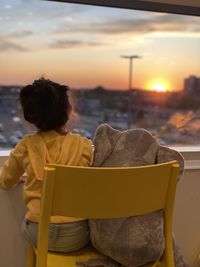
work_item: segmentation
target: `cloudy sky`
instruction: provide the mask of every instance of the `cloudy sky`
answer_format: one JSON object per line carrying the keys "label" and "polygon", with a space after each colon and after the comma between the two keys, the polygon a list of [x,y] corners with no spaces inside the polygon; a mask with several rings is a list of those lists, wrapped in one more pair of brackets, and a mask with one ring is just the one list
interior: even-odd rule
{"label": "cloudy sky", "polygon": [[69,4],[38,0],[0,0],[0,84],[18,84],[22,85],[30,82],[34,79],[44,76],[53,80],[67,84],[74,88],[93,88],[99,85],[112,89],[126,89],[128,85],[128,79],[129,61],[120,57],[122,55],[139,55],[143,58],[133,62],[133,87],[146,89],[157,82],[165,85],[168,90],[179,90],[183,88],[183,80],[190,75],[200,76],[200,18],[189,16],[108,8]]}

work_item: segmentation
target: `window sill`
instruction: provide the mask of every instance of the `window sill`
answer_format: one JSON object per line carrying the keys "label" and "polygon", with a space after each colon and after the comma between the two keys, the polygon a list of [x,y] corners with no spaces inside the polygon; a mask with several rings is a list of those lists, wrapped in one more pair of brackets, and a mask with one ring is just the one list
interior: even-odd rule
{"label": "window sill", "polygon": [[[200,146],[169,146],[169,148],[173,149],[181,153],[185,159],[185,170],[199,170],[200,168]],[[8,156],[10,152],[10,150],[1,150],[0,153],[0,166],[1,166]]]}
{"label": "window sill", "polygon": [[10,151],[11,150],[0,150],[0,157],[7,157],[9,155]]}

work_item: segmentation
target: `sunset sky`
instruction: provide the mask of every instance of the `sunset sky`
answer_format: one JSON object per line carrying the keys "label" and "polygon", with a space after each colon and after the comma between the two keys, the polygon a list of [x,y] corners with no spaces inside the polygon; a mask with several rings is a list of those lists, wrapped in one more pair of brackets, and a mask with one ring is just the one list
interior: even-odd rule
{"label": "sunset sky", "polygon": [[0,84],[9,85],[24,85],[41,76],[66,84],[73,88],[93,88],[99,85],[109,89],[128,89],[128,79],[129,61],[120,57],[122,55],[140,55],[142,59],[133,60],[133,88],[151,89],[155,86],[159,90],[181,90],[183,86],[183,79],[191,75],[200,76],[200,17],[178,15],[150,12],[98,7],[34,0],[0,0]]}

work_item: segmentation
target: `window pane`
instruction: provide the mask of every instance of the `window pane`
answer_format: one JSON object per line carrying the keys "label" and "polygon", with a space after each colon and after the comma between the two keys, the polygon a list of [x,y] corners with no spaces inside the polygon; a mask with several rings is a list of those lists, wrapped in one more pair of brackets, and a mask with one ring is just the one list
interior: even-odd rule
{"label": "window pane", "polygon": [[160,143],[165,145],[191,145],[200,144],[200,18],[191,16],[142,11],[126,10],[114,8],[97,7],[54,2],[31,0],[1,0],[0,5],[0,143],[0,149],[13,147],[23,135],[36,130],[23,121],[18,105],[18,95],[20,87],[27,84],[40,77],[44,77],[70,86],[74,109],[71,116],[70,127],[75,131],[92,138],[96,128],[100,123],[108,123],[116,129],[123,130],[130,128],[145,128],[158,138]]}

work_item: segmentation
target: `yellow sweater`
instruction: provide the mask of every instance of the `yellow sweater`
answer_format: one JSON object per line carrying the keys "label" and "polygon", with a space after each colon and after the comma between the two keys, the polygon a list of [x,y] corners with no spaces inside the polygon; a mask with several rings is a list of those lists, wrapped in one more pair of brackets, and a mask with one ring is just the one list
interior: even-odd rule
{"label": "yellow sweater", "polygon": [[[26,214],[26,218],[37,223],[39,221],[41,193],[43,176],[43,171],[45,164],[58,164],[76,166],[90,166],[92,161],[93,153],[92,142],[78,134],[67,133],[66,135],[61,135],[54,131],[49,131],[45,132],[39,132],[35,134],[25,136],[16,146],[11,152],[9,157],[3,167],[0,177],[0,188],[8,190],[14,187],[18,182],[25,171],[27,175],[24,185],[23,194],[24,200],[28,210]],[[54,216],[50,218],[52,223],[63,223],[81,220],[82,219],[58,216]]]}

